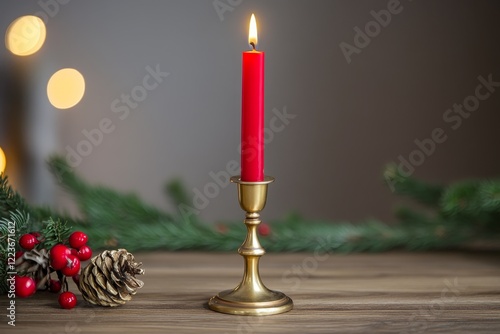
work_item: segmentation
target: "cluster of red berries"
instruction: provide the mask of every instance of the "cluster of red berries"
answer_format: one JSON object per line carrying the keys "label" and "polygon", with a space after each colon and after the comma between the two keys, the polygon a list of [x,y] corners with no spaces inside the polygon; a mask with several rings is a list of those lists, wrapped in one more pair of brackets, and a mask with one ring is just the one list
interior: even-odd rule
{"label": "cluster of red berries", "polygon": [[[92,249],[87,245],[88,237],[84,232],[76,231],[71,234],[68,241],[69,247],[62,243],[54,245],[50,250],[49,265],[50,263],[50,271],[57,271],[59,280],[50,279],[49,284],[49,290],[55,293],[59,293],[64,284],[67,288],[67,283],[65,284],[66,277],[72,277],[75,283],[78,284],[81,261],[89,260],[92,256]],[[28,276],[16,276],[15,281],[16,295],[23,298],[31,296],[35,293],[37,284],[34,279]],[[41,234],[36,231],[31,233],[22,235],[19,240],[19,244],[24,250],[29,251],[33,250],[40,242],[42,238]],[[70,309],[76,306],[77,302],[75,294],[69,291],[63,291],[59,296],[58,300],[61,307],[66,309]],[[24,254],[23,250],[16,253],[16,259]]]}

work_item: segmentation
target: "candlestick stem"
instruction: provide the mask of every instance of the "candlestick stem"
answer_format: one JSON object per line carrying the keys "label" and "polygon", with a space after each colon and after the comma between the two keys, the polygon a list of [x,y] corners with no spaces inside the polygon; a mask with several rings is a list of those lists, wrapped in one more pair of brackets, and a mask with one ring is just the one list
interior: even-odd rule
{"label": "candlestick stem", "polygon": [[245,240],[238,250],[238,252],[244,259],[244,270],[243,277],[239,285],[232,290],[226,290],[211,298],[208,304],[209,308],[215,311],[229,314],[242,315],[268,315],[277,314],[289,311],[293,308],[293,303],[291,299],[281,292],[268,289],[263,283],[259,271],[259,263],[260,257],[264,255],[265,251],[260,244],[257,233],[257,227],[261,222],[259,212],[265,207],[267,196],[267,192],[268,184],[275,180],[271,177],[266,177],[264,181],[252,182],[241,181],[240,177],[232,177],[231,182],[236,183],[238,187],[238,197],[241,207],[246,213],[244,222],[247,228],[247,234]]}

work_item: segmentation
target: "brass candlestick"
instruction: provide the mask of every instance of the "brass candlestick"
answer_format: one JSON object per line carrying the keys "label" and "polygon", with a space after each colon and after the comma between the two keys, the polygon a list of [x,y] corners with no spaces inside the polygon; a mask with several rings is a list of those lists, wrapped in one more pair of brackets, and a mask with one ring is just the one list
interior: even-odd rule
{"label": "brass candlestick", "polygon": [[244,222],[247,227],[247,235],[245,240],[238,250],[238,253],[244,257],[244,274],[241,282],[237,287],[232,290],[226,290],[213,297],[209,300],[208,307],[213,310],[218,312],[237,315],[268,315],[277,314],[289,311],[293,308],[293,303],[291,299],[281,292],[269,290],[263,283],[260,277],[259,270],[259,263],[260,257],[264,255],[265,251],[260,244],[257,234],[257,227],[261,222],[259,212],[265,207],[267,195],[268,184],[274,181],[273,177],[266,176],[264,181],[254,182],[241,181],[240,176],[231,177],[231,182],[236,183],[238,188],[238,198],[241,208],[247,213]]}

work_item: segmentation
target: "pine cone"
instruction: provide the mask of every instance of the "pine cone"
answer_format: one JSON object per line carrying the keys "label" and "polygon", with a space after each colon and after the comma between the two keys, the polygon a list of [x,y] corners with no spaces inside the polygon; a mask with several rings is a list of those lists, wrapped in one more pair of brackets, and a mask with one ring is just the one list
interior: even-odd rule
{"label": "pine cone", "polygon": [[49,251],[43,248],[39,250],[33,249],[33,250],[24,252],[15,262],[16,270],[19,275],[32,277],[37,283],[37,289],[39,290],[46,289],[48,286],[50,277],[49,258]]}
{"label": "pine cone", "polygon": [[124,304],[128,301],[136,294],[137,290],[143,286],[143,282],[135,278],[135,275],[140,275],[144,274],[144,270],[139,267],[143,264],[136,262],[133,255],[124,249],[105,251],[98,255],[92,258],[90,263],[81,271],[78,287],[84,299],[90,303],[95,305],[115,307]]}

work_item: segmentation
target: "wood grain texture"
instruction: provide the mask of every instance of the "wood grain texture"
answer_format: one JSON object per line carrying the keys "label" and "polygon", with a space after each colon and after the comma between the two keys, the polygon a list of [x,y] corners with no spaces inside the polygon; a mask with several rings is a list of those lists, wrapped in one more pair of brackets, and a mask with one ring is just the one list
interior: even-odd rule
{"label": "wood grain texture", "polygon": [[90,307],[81,299],[74,310],[63,310],[58,307],[56,295],[39,291],[33,298],[16,300],[16,328],[8,327],[6,314],[7,298],[2,295],[1,304],[2,314],[0,326],[0,333],[225,333],[230,334],[275,333],[500,333],[500,254],[496,252],[455,253],[396,253],[340,255],[288,254],[266,254],[261,262],[261,275],[269,288],[283,291],[294,300],[295,308],[289,313],[265,317],[249,317],[225,315],[208,310],[205,304],[211,296],[222,290],[235,287],[242,275],[242,260],[238,254],[216,253],[157,253],[135,254],[137,260],[143,262],[146,273],[144,277],[145,286],[126,306],[115,308]]}

